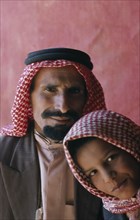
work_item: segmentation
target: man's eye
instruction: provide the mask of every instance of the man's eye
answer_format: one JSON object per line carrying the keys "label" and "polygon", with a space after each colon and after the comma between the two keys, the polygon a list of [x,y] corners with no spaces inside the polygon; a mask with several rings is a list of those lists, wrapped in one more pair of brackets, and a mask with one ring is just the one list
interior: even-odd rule
{"label": "man's eye", "polygon": [[82,91],[81,90],[80,88],[73,87],[75,88],[70,88],[69,91],[69,93],[74,94],[78,94]]}
{"label": "man's eye", "polygon": [[47,87],[46,86],[45,91],[50,92],[55,92],[56,90],[56,88],[54,87]]}

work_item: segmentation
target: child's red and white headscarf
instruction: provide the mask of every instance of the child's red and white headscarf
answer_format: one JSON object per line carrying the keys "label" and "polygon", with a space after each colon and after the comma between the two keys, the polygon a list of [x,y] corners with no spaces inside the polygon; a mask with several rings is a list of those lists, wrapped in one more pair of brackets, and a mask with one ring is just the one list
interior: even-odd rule
{"label": "child's red and white headscarf", "polygon": [[[64,148],[67,160],[72,171],[74,175],[81,184],[92,194],[102,198],[105,208],[110,211],[114,213],[120,214],[125,213],[133,213],[132,217],[135,209],[135,214],[140,208],[140,189],[138,192],[136,197],[128,200],[120,200],[117,198],[108,195],[98,190],[94,186],[86,176],[79,170],[77,166],[74,162],[72,158],[68,149],[68,145],[69,141],[72,141],[80,138],[87,137],[97,137],[122,149],[126,151],[134,157],[140,163],[140,127],[132,121],[126,117],[120,114],[116,113],[112,111],[102,110],[98,110],[100,111],[95,111],[88,114],[84,116],[75,123],[70,130],[64,139]],[[134,218],[129,218],[132,219]]]}
{"label": "child's red and white headscarf", "polygon": [[83,77],[85,81],[88,95],[86,104],[83,111],[83,115],[95,110],[104,109],[106,108],[105,103],[103,91],[101,85],[93,74],[90,69],[83,65],[75,62],[64,60],[57,60],[53,61],[47,60],[46,61],[38,62],[27,65],[23,73],[20,78],[17,88],[16,94],[13,106],[11,111],[12,121],[12,125],[8,126],[5,128],[3,128],[1,133],[6,135],[15,136],[22,136],[26,134],[29,122],[29,121],[33,119],[32,106],[31,108],[30,101],[30,86],[33,78],[38,72],[42,67],[62,67],[70,65],[73,65]]}

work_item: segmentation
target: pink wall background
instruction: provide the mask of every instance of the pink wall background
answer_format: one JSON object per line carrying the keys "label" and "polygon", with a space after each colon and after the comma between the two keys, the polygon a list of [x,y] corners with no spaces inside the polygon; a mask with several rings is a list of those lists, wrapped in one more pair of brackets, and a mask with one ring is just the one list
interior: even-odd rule
{"label": "pink wall background", "polygon": [[101,83],[103,87],[108,108],[121,113],[129,117],[136,122],[140,124],[140,82],[139,61],[140,57],[139,52],[140,41],[139,28],[139,1],[135,0],[93,0],[89,1],[67,0],[40,0],[36,1],[12,0],[3,0],[1,3],[1,48],[0,59],[1,63],[0,70],[1,81],[0,106],[1,110],[0,119],[1,127],[11,121],[10,113],[15,93],[17,82],[24,67],[24,60],[28,52],[45,48],[58,46],[71,47],[83,50],[90,55],[94,63],[94,73]]}

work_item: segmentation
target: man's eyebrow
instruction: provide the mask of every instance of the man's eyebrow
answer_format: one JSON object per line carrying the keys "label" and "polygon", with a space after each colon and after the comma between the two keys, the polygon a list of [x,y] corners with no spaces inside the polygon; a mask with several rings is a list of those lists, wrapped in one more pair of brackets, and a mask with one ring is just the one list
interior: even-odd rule
{"label": "man's eyebrow", "polygon": [[42,82],[41,87],[57,87],[58,85],[57,84],[45,83],[47,84],[43,83]]}

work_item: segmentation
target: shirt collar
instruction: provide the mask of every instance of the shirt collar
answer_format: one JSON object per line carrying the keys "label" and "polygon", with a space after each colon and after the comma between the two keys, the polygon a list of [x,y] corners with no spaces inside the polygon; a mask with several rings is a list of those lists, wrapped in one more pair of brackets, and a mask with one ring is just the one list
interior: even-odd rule
{"label": "shirt collar", "polygon": [[38,132],[37,130],[34,130],[34,135],[36,140],[38,141],[40,139],[42,143],[43,141],[45,145],[45,149],[46,148],[49,150],[56,149],[60,149],[61,148],[62,150],[63,146],[62,143],[64,142],[61,140],[62,141],[58,140],[53,140],[47,137],[46,137]]}

